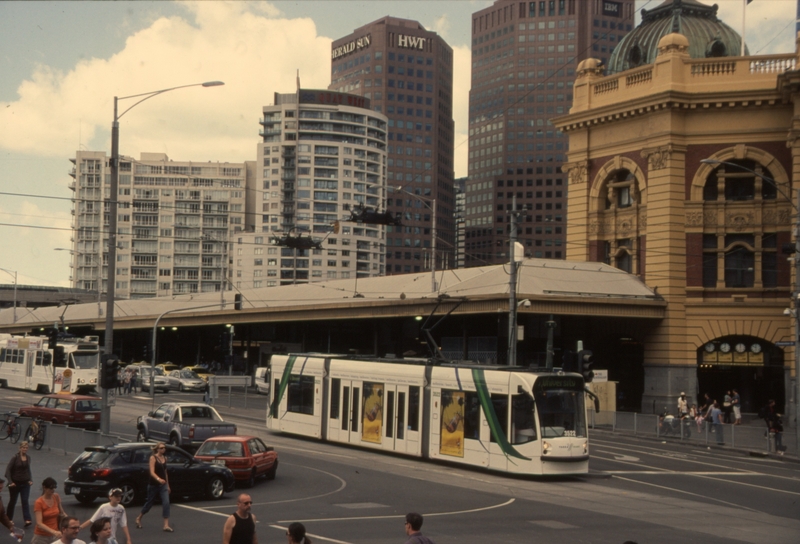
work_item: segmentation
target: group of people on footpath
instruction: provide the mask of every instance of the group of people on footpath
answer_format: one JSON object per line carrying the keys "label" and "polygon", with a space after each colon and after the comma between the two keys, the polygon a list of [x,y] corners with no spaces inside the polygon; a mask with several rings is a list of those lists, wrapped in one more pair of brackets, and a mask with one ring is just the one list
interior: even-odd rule
{"label": "group of people on footpath", "polygon": [[127,367],[118,369],[117,394],[136,394],[137,392],[136,383],[137,385],[138,370],[133,367]]}

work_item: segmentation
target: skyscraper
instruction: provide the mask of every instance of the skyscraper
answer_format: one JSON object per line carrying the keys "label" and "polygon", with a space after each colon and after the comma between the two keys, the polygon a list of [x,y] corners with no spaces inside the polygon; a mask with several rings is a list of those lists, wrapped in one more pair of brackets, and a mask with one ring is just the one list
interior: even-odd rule
{"label": "skyscraper", "polygon": [[[356,94],[370,99],[373,109],[388,116],[388,160],[387,183],[390,189],[385,200],[378,205],[402,220],[402,227],[386,227],[386,274],[419,272],[431,269],[431,247],[435,246],[437,256],[436,269],[454,267],[454,201],[453,178],[454,127],[452,108],[453,52],[444,40],[434,32],[427,31],[419,22],[391,17],[385,17],[356,29],[353,33],[332,42],[331,90]],[[437,243],[431,244],[435,228]]]}
{"label": "skyscraper", "polygon": [[567,177],[561,170],[568,149],[567,138],[552,126],[550,119],[568,113],[572,103],[572,88],[577,63],[590,56],[606,62],[617,43],[633,27],[634,0],[554,0],[521,2],[513,0],[497,0],[493,5],[472,15],[472,82],[469,105],[469,178],[466,188],[466,266],[477,266],[508,261],[509,215],[514,200],[518,210],[526,210],[519,222],[518,238],[531,257],[565,258]]}

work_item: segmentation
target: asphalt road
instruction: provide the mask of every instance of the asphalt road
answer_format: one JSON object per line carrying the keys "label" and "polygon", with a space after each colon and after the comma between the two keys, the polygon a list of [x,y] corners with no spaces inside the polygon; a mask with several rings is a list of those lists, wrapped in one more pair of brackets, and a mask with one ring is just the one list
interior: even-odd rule
{"label": "asphalt road", "polygon": [[[244,398],[234,399],[229,410],[225,396],[216,403],[221,412],[238,424],[240,433],[257,434],[279,451],[280,465],[276,481],[259,481],[252,490],[238,490],[218,502],[202,500],[173,504],[171,520],[177,531],[173,534],[161,533],[158,507],[145,517],[145,529],[131,529],[133,542],[220,543],[224,519],[233,509],[237,493],[248,492],[253,498],[260,542],[285,542],[285,527],[294,520],[304,522],[314,542],[389,544],[404,542],[403,515],[410,510],[420,511],[425,517],[423,531],[440,544],[456,543],[549,542],[621,543],[627,540],[673,544],[746,542],[770,544],[800,541],[800,465],[788,459],[752,457],[742,452],[677,444],[601,432],[591,432],[591,475],[584,477],[541,480],[520,478],[328,444],[269,433],[264,429],[265,397],[248,396],[248,409],[243,409]],[[113,410],[112,433],[134,438],[136,416],[152,408],[151,398],[123,398]],[[72,457],[42,451],[32,453],[36,484],[49,474],[62,483]],[[17,408],[37,395],[0,389],[0,409]],[[65,496],[66,510],[83,521],[94,511]],[[17,447],[0,441],[0,462],[5,463]],[[200,400],[197,394],[175,394],[168,397],[185,400]],[[139,509],[132,506],[128,515],[131,524]],[[23,521],[18,507],[15,521]],[[159,394],[156,405],[165,399]]]}

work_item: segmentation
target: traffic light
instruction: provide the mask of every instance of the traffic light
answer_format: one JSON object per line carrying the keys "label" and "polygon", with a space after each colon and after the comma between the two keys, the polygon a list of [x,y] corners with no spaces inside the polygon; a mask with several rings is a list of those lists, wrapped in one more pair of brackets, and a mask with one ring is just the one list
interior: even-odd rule
{"label": "traffic light", "polygon": [[118,376],[119,368],[119,360],[117,356],[113,354],[103,354],[101,361],[101,375],[100,384],[103,389],[115,389],[119,384]]}
{"label": "traffic light", "polygon": [[240,294],[235,294],[234,303],[234,309],[238,311],[238,310],[242,310],[242,295]]}
{"label": "traffic light", "polygon": [[58,335],[59,333],[57,328],[48,329],[48,333],[49,349],[53,350],[56,348],[58,340]]}
{"label": "traffic light", "polygon": [[577,360],[577,353],[570,350],[564,350],[562,360],[562,365],[561,370],[564,372],[578,372],[579,370]]}
{"label": "traffic light", "polygon": [[142,353],[142,357],[144,361],[149,361],[150,359],[149,354],[150,356],[150,348],[149,344],[146,343],[143,347]]}
{"label": "traffic light", "polygon": [[220,351],[224,353],[228,352],[230,344],[230,333],[226,332],[220,335]]}
{"label": "traffic light", "polygon": [[581,350],[578,354],[578,360],[580,368],[579,370],[582,374],[584,378],[585,383],[591,383],[594,377],[594,373],[591,368],[594,363],[592,351],[588,350]]}
{"label": "traffic light", "polygon": [[53,350],[53,359],[55,367],[66,367],[66,357],[64,347],[56,345]]}

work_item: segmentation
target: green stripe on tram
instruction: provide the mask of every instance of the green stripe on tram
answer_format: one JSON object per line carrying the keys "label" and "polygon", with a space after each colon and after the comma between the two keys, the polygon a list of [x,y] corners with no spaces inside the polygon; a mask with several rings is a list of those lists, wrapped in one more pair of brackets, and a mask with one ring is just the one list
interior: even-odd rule
{"label": "green stripe on tram", "polygon": [[509,443],[497,416],[488,388],[486,384],[484,370],[482,369],[472,369],[472,374],[479,400],[488,423],[492,435],[498,445],[506,456],[513,457],[525,460],[531,459],[521,454]]}
{"label": "green stripe on tram", "polygon": [[292,354],[287,361],[279,384],[279,388],[274,397],[271,409],[271,417],[275,418],[278,417],[280,403],[288,385],[290,375],[297,357]]}

